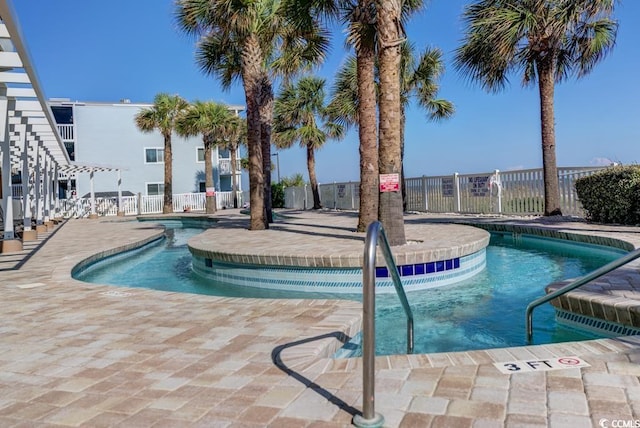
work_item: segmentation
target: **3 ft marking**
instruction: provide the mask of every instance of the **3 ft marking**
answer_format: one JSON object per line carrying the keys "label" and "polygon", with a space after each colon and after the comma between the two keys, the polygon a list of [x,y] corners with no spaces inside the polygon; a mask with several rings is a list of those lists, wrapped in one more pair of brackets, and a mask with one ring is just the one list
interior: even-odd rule
{"label": "3 ft marking", "polygon": [[508,374],[541,371],[559,370],[563,369],[589,367],[590,365],[578,357],[572,356],[567,356],[565,357],[555,357],[546,359],[530,360],[522,360],[506,362],[494,363],[494,366],[503,373]]}

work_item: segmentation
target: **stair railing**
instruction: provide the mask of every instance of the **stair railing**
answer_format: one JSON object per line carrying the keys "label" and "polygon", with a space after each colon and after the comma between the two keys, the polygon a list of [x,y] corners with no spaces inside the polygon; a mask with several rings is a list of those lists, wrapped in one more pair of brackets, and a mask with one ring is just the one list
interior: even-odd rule
{"label": "stair railing", "polygon": [[380,247],[395,288],[407,317],[407,353],[413,353],[414,343],[413,315],[404,290],[383,226],[380,222],[375,221],[368,226],[365,240],[363,268],[363,331],[362,335],[363,363],[363,415],[356,415],[353,419],[354,425],[358,427],[381,427],[384,423],[384,416],[375,413],[375,295],[376,249],[380,239]]}
{"label": "stair railing", "polygon": [[640,249],[636,249],[622,257],[611,262],[588,274],[569,283],[553,292],[539,298],[531,302],[526,309],[526,339],[528,344],[531,344],[533,332],[532,323],[533,310],[537,307],[571,291],[610,272],[629,263],[634,260],[640,258]]}

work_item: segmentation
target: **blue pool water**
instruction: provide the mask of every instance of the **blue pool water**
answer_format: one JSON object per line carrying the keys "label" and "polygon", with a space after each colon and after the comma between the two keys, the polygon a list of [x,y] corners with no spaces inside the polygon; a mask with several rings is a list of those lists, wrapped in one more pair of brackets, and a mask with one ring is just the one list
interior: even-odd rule
{"label": "blue pool water", "polygon": [[[522,237],[516,240],[509,234],[493,234],[487,252],[487,269],[470,279],[455,285],[407,293],[414,314],[415,330],[415,353],[445,352],[525,345],[524,313],[528,303],[544,294],[544,287],[551,282],[580,276],[597,268],[622,255],[622,251],[600,247],[532,237]],[[198,277],[191,271],[191,256],[186,245],[189,238],[203,229],[178,228],[167,230],[167,238],[138,250],[111,257],[87,267],[74,276],[80,280],[96,283],[222,296],[275,298],[326,297],[359,299],[360,296],[335,296],[233,287]],[[381,355],[406,353],[406,323],[404,314],[396,295],[379,295],[376,301],[377,353]],[[547,303],[534,312],[534,343],[552,343],[573,340],[590,339],[596,337],[555,323],[553,308]]]}

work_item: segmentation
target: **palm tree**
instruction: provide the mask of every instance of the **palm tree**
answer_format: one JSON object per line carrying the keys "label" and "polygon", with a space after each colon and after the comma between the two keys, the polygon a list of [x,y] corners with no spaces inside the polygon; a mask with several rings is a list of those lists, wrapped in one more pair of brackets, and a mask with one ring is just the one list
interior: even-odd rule
{"label": "palm tree", "polygon": [[232,182],[233,204],[234,208],[238,208],[238,201],[237,168],[238,150],[240,145],[246,145],[246,135],[247,131],[246,120],[237,116],[236,115],[227,130],[228,132],[226,142],[226,147],[230,153]]}
{"label": "palm tree", "polygon": [[176,122],[176,130],[178,134],[184,137],[190,137],[198,135],[202,135],[204,150],[205,176],[206,200],[206,214],[213,214],[216,210],[216,206],[215,195],[210,193],[208,190],[214,187],[213,178],[212,155],[212,147],[217,144],[222,143],[229,132],[228,128],[230,127],[235,118],[226,105],[213,102],[196,101],[178,115]]}
{"label": "palm tree", "polygon": [[395,246],[406,244],[403,213],[400,176],[402,164],[401,157],[401,105],[399,72],[400,68],[400,46],[406,38],[399,24],[401,20],[402,4],[401,0],[376,0],[376,11],[378,35],[377,39],[380,87],[379,96],[379,157],[380,175],[388,174],[396,176],[400,188],[396,191],[382,192],[380,196],[379,217],[386,231],[390,245]]}
{"label": "palm tree", "polygon": [[379,198],[378,180],[379,170],[375,71],[376,45],[375,8],[373,0],[360,0],[347,12],[347,18],[349,22],[348,43],[354,47],[356,54],[356,76],[357,98],[358,102],[356,106],[359,140],[360,167],[359,202],[359,215],[357,231],[364,232],[371,222],[378,220]]}
{"label": "palm tree", "polygon": [[172,189],[172,133],[175,127],[176,118],[181,111],[185,109],[188,105],[187,101],[177,95],[169,95],[165,93],[158,93],[154,99],[153,106],[141,110],[135,117],[135,122],[138,128],[143,132],[148,133],[158,129],[164,138],[164,186],[163,213],[165,214],[173,212]]}
{"label": "palm tree", "polygon": [[248,2],[197,0],[177,0],[176,17],[181,30],[200,37],[197,47],[196,61],[204,72],[218,77],[224,88],[229,88],[233,81],[241,78],[245,92],[247,125],[247,141],[250,167],[249,168],[251,214],[250,230],[268,229],[268,203],[270,190],[267,186],[270,174],[270,153],[272,89],[272,73],[287,75],[320,61],[328,45],[325,29],[311,18],[305,26],[295,25],[285,15],[287,8],[279,0],[257,0]]}
{"label": "palm tree", "polygon": [[[405,144],[404,133],[406,118],[405,112],[411,97],[415,97],[419,106],[427,110],[427,119],[435,121],[441,120],[451,117],[455,111],[453,104],[447,100],[435,98],[439,89],[438,81],[444,70],[441,50],[433,48],[426,48],[416,60],[414,46],[406,40],[401,46],[400,82],[401,88],[401,156],[403,164],[401,171],[401,181],[404,182],[404,148]],[[358,119],[357,108],[359,102],[358,97],[356,57],[350,56],[336,76],[328,109],[330,117],[348,126],[356,124]],[[404,186],[403,189],[403,210],[405,202]],[[376,92],[378,83],[376,75]]]}
{"label": "palm tree", "polygon": [[481,83],[485,90],[496,92],[504,88],[510,73],[521,72],[523,87],[537,84],[540,98],[541,136],[544,183],[544,216],[561,215],[559,185],[557,175],[554,106],[555,83],[559,83],[572,75],[579,78],[588,74],[614,47],[618,23],[611,18],[616,0],[482,0],[466,7],[463,17],[467,26],[463,43],[457,50],[455,62],[457,68],[468,77]]}
{"label": "palm tree", "polygon": [[[377,20],[377,4],[375,0],[299,0],[295,2],[299,14],[308,13],[319,17],[340,18],[348,27],[347,43],[355,48],[356,56],[356,81],[349,83],[357,89],[358,94],[355,109],[357,116],[354,121],[358,123],[360,160],[360,208],[357,231],[364,231],[369,223],[378,219],[378,208],[379,196],[378,183],[379,165],[376,98],[375,85],[375,64],[378,35]],[[401,3],[401,10],[397,18],[397,22],[400,26],[411,14],[422,6],[422,0],[406,0]]]}
{"label": "palm tree", "polygon": [[296,84],[285,83],[275,102],[274,113],[275,117],[274,138],[275,145],[279,148],[288,148],[297,142],[307,150],[307,167],[314,200],[313,209],[321,209],[321,203],[318,188],[318,184],[315,172],[315,151],[323,145],[328,138],[340,139],[344,134],[344,127],[330,121],[323,121],[326,113],[324,84],[326,80],[310,76],[301,78]]}

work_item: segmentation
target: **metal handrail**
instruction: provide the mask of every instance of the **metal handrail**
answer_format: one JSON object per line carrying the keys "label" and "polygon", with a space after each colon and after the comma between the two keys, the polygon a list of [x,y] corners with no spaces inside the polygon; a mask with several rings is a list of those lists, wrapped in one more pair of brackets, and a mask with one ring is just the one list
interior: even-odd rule
{"label": "metal handrail", "polygon": [[530,303],[526,309],[526,327],[527,343],[530,344],[532,339],[532,311],[538,306],[556,298],[610,272],[636,259],[640,258],[640,249],[636,249],[622,257],[613,261],[586,275],[571,282],[565,286],[553,292],[539,298]]}
{"label": "metal handrail", "polygon": [[375,221],[368,226],[365,241],[363,271],[363,404],[363,414],[354,416],[353,423],[359,427],[378,427],[384,425],[384,418],[375,412],[375,287],[376,250],[379,238],[381,242],[381,248],[388,270],[407,317],[407,353],[412,353],[414,345],[413,315],[403,288],[384,228],[380,222]]}

